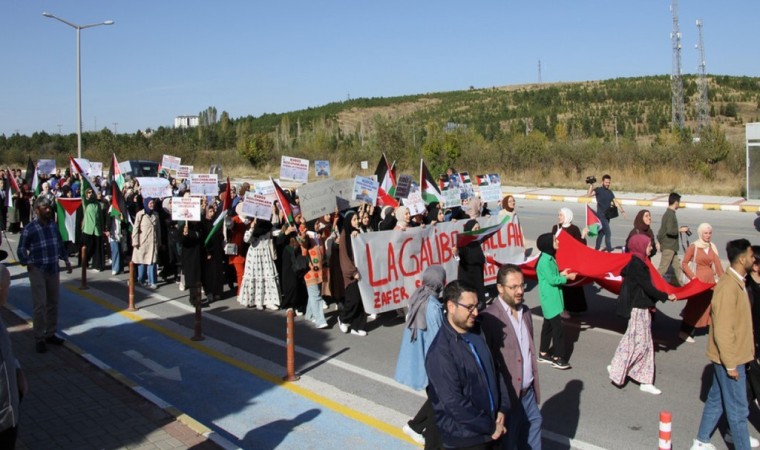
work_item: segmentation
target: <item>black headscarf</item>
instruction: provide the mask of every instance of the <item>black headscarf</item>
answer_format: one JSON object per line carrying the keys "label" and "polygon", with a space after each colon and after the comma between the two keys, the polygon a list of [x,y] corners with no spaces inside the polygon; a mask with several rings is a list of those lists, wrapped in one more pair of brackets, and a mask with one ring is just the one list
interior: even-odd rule
{"label": "black headscarf", "polygon": [[350,210],[344,215],[343,229],[343,233],[341,241],[341,245],[344,245],[348,255],[353,261],[353,253],[352,246],[351,237],[354,231],[358,231],[358,229],[354,228],[351,223],[352,217],[356,215],[356,211]]}
{"label": "black headscarf", "polygon": [[427,205],[427,215],[425,219],[425,224],[429,224],[434,221],[438,223],[438,215],[440,211],[440,203],[436,202]]}
{"label": "black headscarf", "polygon": [[465,232],[472,231],[473,227],[478,224],[477,220],[473,219],[471,219],[467,221],[464,226],[464,230]]}
{"label": "black headscarf", "polygon": [[549,255],[554,257],[556,253],[556,249],[554,248],[553,243],[554,237],[552,233],[546,233],[541,235],[537,239],[536,244],[538,248],[541,252]]}

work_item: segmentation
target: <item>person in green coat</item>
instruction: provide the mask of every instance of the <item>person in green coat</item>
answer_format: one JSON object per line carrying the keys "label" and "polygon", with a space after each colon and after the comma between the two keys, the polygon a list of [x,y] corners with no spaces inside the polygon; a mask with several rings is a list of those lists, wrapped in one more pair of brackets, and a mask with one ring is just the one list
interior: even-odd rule
{"label": "person in green coat", "polygon": [[541,331],[540,352],[537,358],[539,362],[551,364],[555,369],[566,370],[572,367],[567,362],[562,319],[560,315],[564,309],[563,293],[561,288],[570,280],[575,280],[576,274],[567,269],[560,272],[555,257],[556,251],[559,247],[559,242],[552,233],[545,233],[537,238],[537,248],[542,252],[539,258],[536,270],[538,282],[540,302],[544,320]]}

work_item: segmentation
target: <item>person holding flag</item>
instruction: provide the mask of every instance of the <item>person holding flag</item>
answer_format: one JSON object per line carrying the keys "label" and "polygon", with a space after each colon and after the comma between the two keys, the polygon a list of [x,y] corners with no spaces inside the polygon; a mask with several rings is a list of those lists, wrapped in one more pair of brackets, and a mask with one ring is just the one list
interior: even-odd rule
{"label": "person holding flag", "polygon": [[[565,310],[562,314],[564,319],[570,318],[567,312],[572,313],[581,313],[587,311],[587,302],[583,286],[562,286]],[[559,222],[552,227],[552,234],[557,236],[560,231],[566,232],[576,240],[584,245],[587,245],[586,236],[588,232],[588,228],[580,229],[572,223],[573,219],[573,212],[568,208],[564,207],[559,210],[558,218]]]}
{"label": "person holding flag", "polygon": [[[456,244],[455,249],[458,256],[458,264],[457,279],[474,288],[477,293],[479,308],[483,308],[486,304],[484,284],[484,269],[486,262],[486,258],[481,246],[481,240],[474,239],[463,245]],[[465,233],[471,232],[476,233],[480,230],[480,226],[476,219],[470,219],[465,224],[463,229]]]}

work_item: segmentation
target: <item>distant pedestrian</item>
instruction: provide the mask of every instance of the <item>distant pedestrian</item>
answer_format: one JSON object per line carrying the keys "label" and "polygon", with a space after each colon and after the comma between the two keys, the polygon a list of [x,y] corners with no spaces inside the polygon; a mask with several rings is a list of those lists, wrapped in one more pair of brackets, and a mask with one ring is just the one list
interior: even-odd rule
{"label": "distant pedestrian", "polygon": [[596,197],[597,207],[596,212],[601,225],[601,229],[598,234],[595,246],[596,251],[600,249],[603,236],[605,243],[605,251],[612,252],[613,248],[611,244],[611,231],[609,223],[611,217],[609,213],[612,207],[618,208],[620,212],[625,216],[625,212],[621,203],[615,196],[614,192],[610,189],[611,181],[611,175],[605,174],[602,178],[602,185],[598,187],[594,187],[593,183],[589,183],[589,187],[586,196],[589,197]]}
{"label": "distant pedestrian", "polygon": [[734,448],[738,450],[750,450],[750,439],[747,422],[749,412],[747,394],[745,364],[754,359],[754,345],[751,308],[744,279],[754,263],[754,257],[750,242],[744,238],[727,242],[727,254],[730,265],[715,287],[711,303],[711,319],[707,349],[707,355],[712,363],[713,373],[711,384],[704,407],[697,437],[693,442],[692,449],[706,449],[715,448],[709,442],[720,418],[725,413],[734,443]]}
{"label": "distant pedestrian", "polygon": [[443,301],[448,314],[427,353],[425,364],[429,382],[427,392],[436,414],[436,423],[442,438],[444,448],[475,449],[483,450],[496,448],[497,442],[506,432],[505,419],[509,413],[510,401],[504,381],[496,369],[486,341],[476,325],[478,302],[476,290],[458,281],[453,281],[444,288]]}
{"label": "distant pedestrian", "polygon": [[673,270],[674,275],[670,282],[673,286],[680,286],[682,275],[681,264],[677,255],[678,252],[680,233],[686,233],[690,231],[688,226],[679,226],[676,211],[679,209],[681,196],[674,192],[669,194],[668,203],[669,205],[662,217],[660,228],[657,235],[657,239],[660,245],[661,257],[658,269],[658,272],[667,279],[666,275],[669,270]]}
{"label": "distant pedestrian", "polygon": [[68,259],[57,224],[53,220],[52,202],[42,197],[35,203],[36,219],[23,229],[19,240],[18,253],[19,262],[27,267],[31,289],[33,305],[33,326],[37,353],[44,353],[47,349],[46,343],[57,345],[62,345],[64,340],[56,335],[58,318],[58,307],[60,280],[58,260],[65,261],[67,272],[72,273],[71,264]]}

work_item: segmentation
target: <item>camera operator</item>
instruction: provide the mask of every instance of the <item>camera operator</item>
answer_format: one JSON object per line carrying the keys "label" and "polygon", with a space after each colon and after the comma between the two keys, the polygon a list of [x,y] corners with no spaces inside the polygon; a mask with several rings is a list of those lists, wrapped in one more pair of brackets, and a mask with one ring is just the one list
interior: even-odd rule
{"label": "camera operator", "polygon": [[675,286],[680,286],[682,275],[681,263],[678,257],[679,233],[691,233],[688,226],[679,226],[675,211],[679,208],[681,196],[674,192],[669,194],[668,203],[669,205],[661,220],[661,225],[657,235],[657,239],[660,244],[661,250],[661,257],[658,272],[667,280],[666,274],[672,266],[674,277],[669,282]]}
{"label": "camera operator", "polygon": [[614,192],[610,190],[611,176],[605,173],[602,178],[602,185],[595,188],[596,178],[591,176],[586,179],[589,186],[586,196],[591,197],[596,196],[597,206],[596,212],[601,224],[601,230],[597,237],[595,247],[596,251],[600,249],[603,236],[605,241],[605,251],[612,252],[613,248],[611,244],[611,231],[609,223],[610,218],[608,213],[613,205],[626,217],[626,215],[621,202],[615,198]]}

